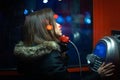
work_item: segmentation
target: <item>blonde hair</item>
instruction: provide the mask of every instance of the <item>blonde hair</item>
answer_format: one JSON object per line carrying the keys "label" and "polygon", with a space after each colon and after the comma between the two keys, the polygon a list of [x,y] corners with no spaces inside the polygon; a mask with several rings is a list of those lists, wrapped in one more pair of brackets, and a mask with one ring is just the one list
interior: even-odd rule
{"label": "blonde hair", "polygon": [[[59,41],[58,38],[58,37],[55,32],[56,22],[53,16],[54,15],[54,11],[53,13],[52,9],[48,8],[44,8],[44,9],[37,11],[36,11],[32,13],[27,16],[26,16],[24,25],[23,30],[23,34],[24,38],[23,36],[23,41],[26,45],[30,45],[34,43],[41,43],[45,41]],[[52,25],[53,29],[52,27],[52,30],[47,30],[46,27],[48,25],[50,25],[48,24]]]}

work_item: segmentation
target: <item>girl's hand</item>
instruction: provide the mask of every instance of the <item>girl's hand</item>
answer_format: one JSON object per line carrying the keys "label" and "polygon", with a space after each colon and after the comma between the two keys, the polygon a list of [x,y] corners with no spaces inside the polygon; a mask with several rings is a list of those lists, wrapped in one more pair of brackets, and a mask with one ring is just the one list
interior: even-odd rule
{"label": "girl's hand", "polygon": [[105,64],[105,62],[103,62],[103,63],[99,68],[97,71],[102,77],[107,76],[111,76],[115,73],[114,72],[115,65],[114,65],[111,63]]}

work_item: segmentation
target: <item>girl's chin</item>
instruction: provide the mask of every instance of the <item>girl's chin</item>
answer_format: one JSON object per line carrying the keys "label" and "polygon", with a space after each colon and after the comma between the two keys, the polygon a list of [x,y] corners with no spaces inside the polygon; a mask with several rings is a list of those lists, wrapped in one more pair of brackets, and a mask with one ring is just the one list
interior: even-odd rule
{"label": "girl's chin", "polygon": [[62,34],[59,34],[58,37],[62,36]]}
{"label": "girl's chin", "polygon": [[56,35],[59,37],[63,35],[64,34],[60,33]]}
{"label": "girl's chin", "polygon": [[59,35],[62,36],[62,33]]}

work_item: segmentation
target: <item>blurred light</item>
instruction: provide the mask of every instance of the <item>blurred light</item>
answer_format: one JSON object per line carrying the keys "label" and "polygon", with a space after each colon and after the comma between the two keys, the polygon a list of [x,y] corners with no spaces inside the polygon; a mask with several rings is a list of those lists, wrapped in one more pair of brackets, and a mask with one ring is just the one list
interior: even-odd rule
{"label": "blurred light", "polygon": [[87,24],[91,24],[91,19],[86,17],[85,20],[86,25]]}
{"label": "blurred light", "polygon": [[59,0],[57,1],[61,1],[63,0]]}
{"label": "blurred light", "polygon": [[71,22],[72,20],[71,16],[67,16],[66,19],[67,22]]}
{"label": "blurred light", "polygon": [[58,17],[58,15],[56,14],[54,14],[54,18],[57,19]]}
{"label": "blurred light", "polygon": [[28,10],[26,8],[24,11],[25,16],[26,15],[28,14]]}
{"label": "blurred light", "polygon": [[49,1],[47,0],[43,0],[43,3],[47,3]]}
{"label": "blurred light", "polygon": [[34,12],[34,10],[31,10],[31,12]]}
{"label": "blurred light", "polygon": [[80,36],[79,32],[76,32],[73,34],[74,38],[74,39],[78,39]]}
{"label": "blurred light", "polygon": [[60,24],[64,23],[64,20],[62,16],[58,16],[58,19],[57,17],[56,22],[58,22]]}
{"label": "blurred light", "polygon": [[91,24],[91,17],[89,12],[87,12],[86,11],[84,20],[86,24]]}

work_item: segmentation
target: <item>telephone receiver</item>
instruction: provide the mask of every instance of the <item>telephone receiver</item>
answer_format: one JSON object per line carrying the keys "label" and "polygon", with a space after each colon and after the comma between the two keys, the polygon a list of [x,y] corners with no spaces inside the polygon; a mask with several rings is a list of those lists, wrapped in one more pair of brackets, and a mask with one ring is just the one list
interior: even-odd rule
{"label": "telephone receiver", "polygon": [[[78,49],[74,43],[70,40],[68,36],[64,35],[63,35],[59,37],[59,40],[64,43],[71,43],[72,45],[75,49],[78,56],[79,66],[80,64],[80,69],[82,68],[81,63],[80,53],[79,53]],[[80,75],[81,75],[81,71],[80,70]]]}
{"label": "telephone receiver", "polygon": [[64,43],[68,43],[70,41],[68,36],[64,35],[63,35],[59,37],[59,40]]}

